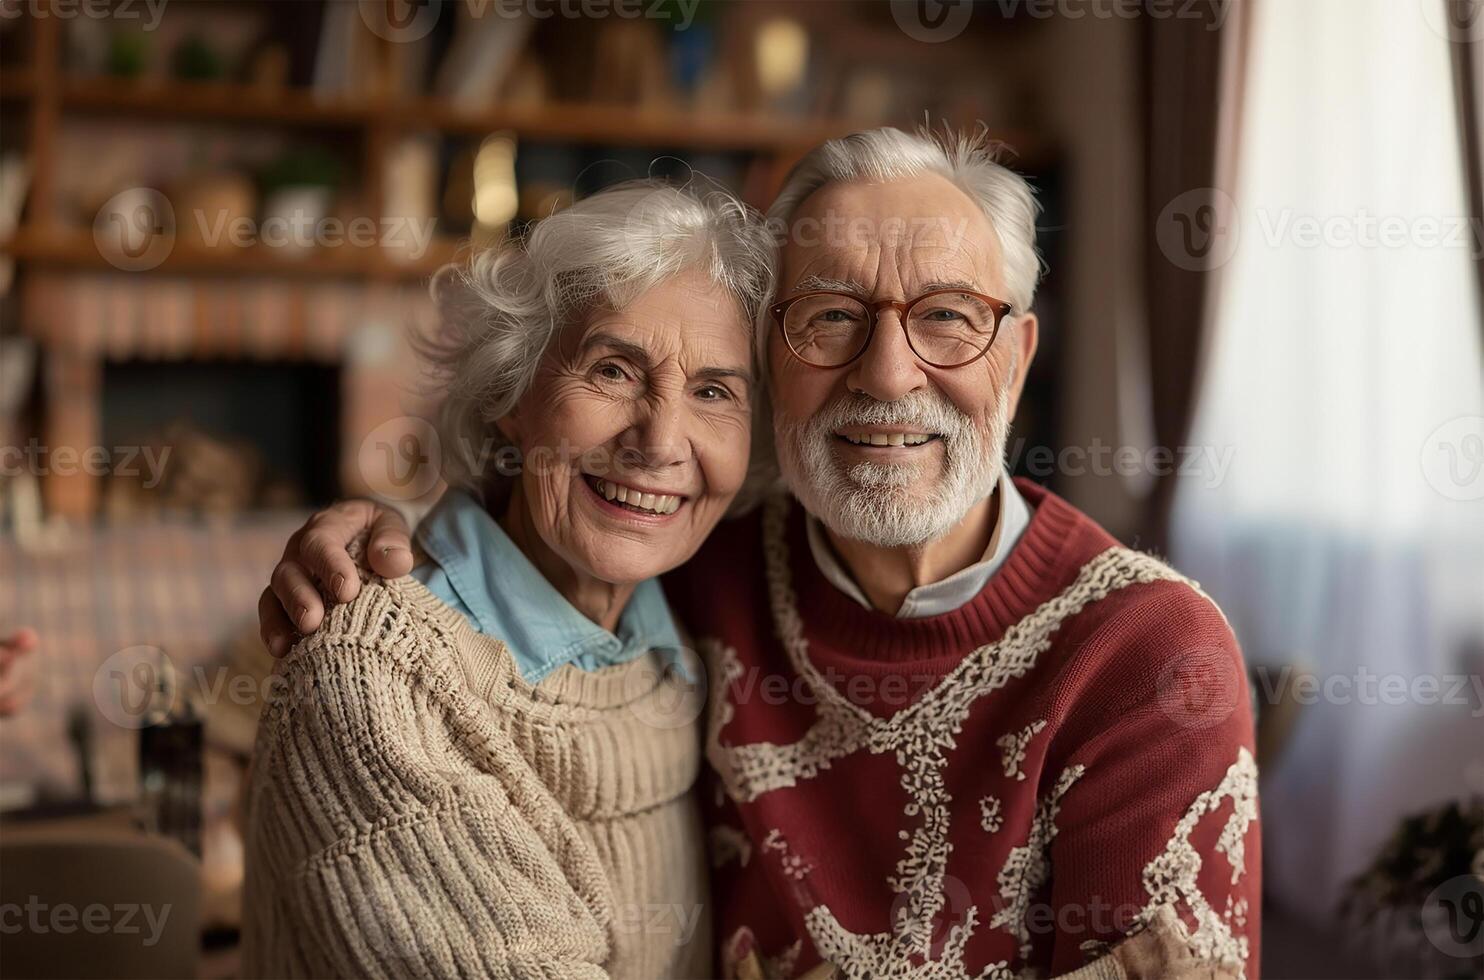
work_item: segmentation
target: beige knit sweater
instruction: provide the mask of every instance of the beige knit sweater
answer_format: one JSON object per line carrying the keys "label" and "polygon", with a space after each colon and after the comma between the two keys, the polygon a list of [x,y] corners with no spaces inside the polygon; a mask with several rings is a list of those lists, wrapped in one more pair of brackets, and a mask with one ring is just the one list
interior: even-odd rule
{"label": "beige knit sweater", "polygon": [[678,679],[664,675],[653,656],[591,673],[564,666],[533,688],[520,677],[505,646],[482,633],[411,578],[369,581],[355,602],[333,608],[320,631],[300,643],[274,673],[279,687],[261,719],[247,808],[244,967],[246,977],[481,977],[542,978],[706,976],[711,972],[711,940],[702,830],[690,792],[699,767],[698,712]]}

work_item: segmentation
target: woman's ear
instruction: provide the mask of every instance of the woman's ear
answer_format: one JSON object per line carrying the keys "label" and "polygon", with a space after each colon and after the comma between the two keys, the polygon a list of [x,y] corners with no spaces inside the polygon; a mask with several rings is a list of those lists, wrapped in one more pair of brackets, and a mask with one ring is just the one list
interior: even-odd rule
{"label": "woman's ear", "polygon": [[521,427],[518,405],[508,413],[495,420],[495,424],[499,431],[510,444],[517,446],[521,445]]}

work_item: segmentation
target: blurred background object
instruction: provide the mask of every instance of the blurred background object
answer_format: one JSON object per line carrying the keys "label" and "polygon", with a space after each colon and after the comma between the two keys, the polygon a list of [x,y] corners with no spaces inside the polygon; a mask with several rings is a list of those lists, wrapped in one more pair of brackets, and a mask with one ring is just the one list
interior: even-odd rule
{"label": "blurred background object", "polygon": [[[1406,889],[1379,885],[1418,828],[1402,821],[1484,792],[1484,200],[1479,129],[1484,110],[1484,18],[1477,0],[1213,0],[1197,3],[1048,0],[646,0],[642,3],[252,0],[160,4],[0,0],[0,558],[0,633],[36,626],[35,691],[25,709],[0,723],[0,848],[19,868],[153,865],[149,887],[182,911],[169,925],[196,937],[193,962],[118,959],[117,974],[231,976],[242,869],[235,814],[271,665],[257,637],[255,603],[286,538],[314,505],[369,493],[416,511],[439,495],[438,447],[406,337],[433,328],[429,276],[602,186],[644,175],[714,181],[765,208],[791,165],[817,142],[875,125],[984,125],[1038,190],[1046,277],[1036,299],[1042,337],[1010,440],[1011,467],[1067,497],[1133,546],[1166,552],[1221,602],[1250,660],[1264,776],[1265,976],[1298,979],[1474,968],[1423,927],[1469,893],[1421,894],[1441,865],[1412,847]],[[1357,920],[1427,954],[1397,960],[1396,944],[1351,942]],[[58,874],[58,903],[84,901],[88,875]],[[127,838],[103,854],[99,826]],[[1382,704],[1380,677],[1404,692]]]}

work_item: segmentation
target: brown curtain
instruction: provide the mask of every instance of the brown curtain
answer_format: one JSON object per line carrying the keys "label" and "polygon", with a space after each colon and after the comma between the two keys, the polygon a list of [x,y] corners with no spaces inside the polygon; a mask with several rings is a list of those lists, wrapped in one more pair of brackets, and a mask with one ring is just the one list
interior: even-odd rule
{"label": "brown curtain", "polygon": [[[1171,8],[1153,3],[1143,20],[1146,163],[1145,201],[1146,279],[1150,396],[1155,445],[1176,449],[1187,441],[1195,410],[1207,330],[1223,254],[1219,241],[1206,241],[1188,249],[1177,221],[1188,225],[1190,233],[1204,235],[1221,227],[1220,192],[1231,192],[1251,7],[1260,0],[1227,0],[1221,6],[1177,7],[1182,16],[1154,16],[1154,7]],[[1157,475],[1147,505],[1141,547],[1166,550],[1169,514],[1178,482],[1174,474]]]}
{"label": "brown curtain", "polygon": [[[1484,220],[1484,149],[1481,145],[1481,129],[1484,125],[1484,0],[1435,0],[1444,6],[1450,41],[1469,209],[1477,229]],[[1473,256],[1482,301],[1484,301],[1484,256],[1477,253]]]}

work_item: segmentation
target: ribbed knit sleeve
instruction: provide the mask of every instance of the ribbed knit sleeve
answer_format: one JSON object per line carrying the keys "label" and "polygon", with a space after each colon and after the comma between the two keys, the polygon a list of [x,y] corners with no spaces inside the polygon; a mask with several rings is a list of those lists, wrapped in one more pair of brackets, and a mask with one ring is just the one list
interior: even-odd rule
{"label": "ribbed knit sleeve", "polygon": [[1053,976],[1071,970],[1130,933],[1149,927],[1156,913],[1168,907],[1193,956],[1227,975],[1257,977],[1260,904],[1260,837],[1250,701],[1242,659],[1233,635],[1215,605],[1189,585],[1169,582],[1147,587],[1117,615],[1105,620],[1064,670],[1050,704],[1068,709],[1048,752],[1045,780],[1030,835],[1049,847],[1050,909],[1056,910],[1050,970]]}
{"label": "ribbed knit sleeve", "polygon": [[261,720],[248,806],[244,947],[246,977],[365,977],[454,976],[567,978],[604,977],[612,902],[602,870],[531,768],[488,716],[489,706],[471,693],[448,638],[375,580],[351,604],[334,608],[325,627],[302,642],[278,667],[274,697]]}

